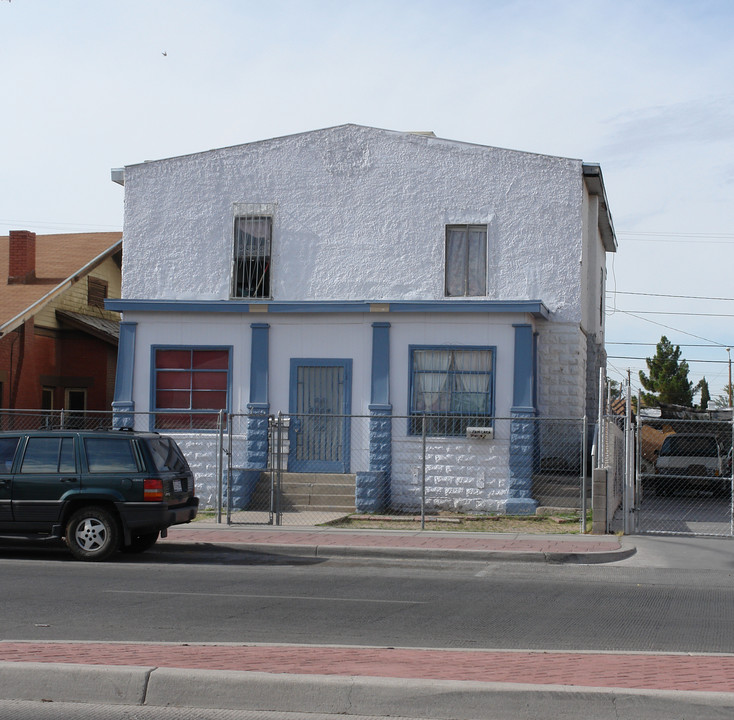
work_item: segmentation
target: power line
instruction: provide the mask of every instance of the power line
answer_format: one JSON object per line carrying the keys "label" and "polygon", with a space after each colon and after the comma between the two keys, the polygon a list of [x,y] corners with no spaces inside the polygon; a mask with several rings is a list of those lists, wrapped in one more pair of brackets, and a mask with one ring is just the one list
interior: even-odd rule
{"label": "power line", "polygon": [[30,226],[39,228],[72,227],[79,227],[96,229],[98,230],[107,228],[116,230],[120,230],[120,225],[96,224],[82,223],[35,221],[37,220],[4,220],[0,219],[0,225],[10,227],[17,227]]}
{"label": "power line", "polygon": [[[648,343],[642,342],[618,341],[605,341],[605,345],[619,345],[642,346],[650,346],[654,347],[659,343],[655,342]],[[680,347],[691,347],[714,348],[724,347],[724,346],[705,344],[691,344],[673,343]],[[726,347],[730,347],[734,344],[730,344]]]}
{"label": "power line", "polygon": [[610,295],[628,295],[652,297],[657,297],[679,299],[689,299],[715,301],[734,301],[734,298],[700,296],[682,295],[656,293],[636,292],[628,291],[608,290],[605,292]]}
{"label": "power line", "polygon": [[715,346],[724,347],[728,347],[720,343],[701,336],[700,336],[663,324],[635,314],[631,312],[622,310],[617,310],[616,312],[621,313],[663,328],[705,341]]}
{"label": "power line", "polygon": [[695,242],[697,244],[705,243],[710,244],[729,244],[734,243],[734,234],[730,233],[684,233],[645,231],[629,231],[617,230],[616,234],[626,236],[626,241],[639,242],[655,242],[659,243],[664,242],[675,244],[679,244]]}
{"label": "power line", "polygon": [[[686,312],[664,311],[640,310],[627,311],[639,314],[656,315],[689,316],[698,317],[734,317],[734,314],[730,313],[706,313]],[[606,312],[611,315],[617,312],[626,312],[618,308],[614,310]]]}
{"label": "power line", "polygon": [[622,235],[634,235],[649,236],[672,237],[679,237],[683,238],[687,237],[696,238],[706,237],[717,238],[730,238],[734,239],[734,233],[686,233],[676,232],[654,231],[617,230],[615,234]]}
{"label": "power line", "polygon": [[[687,363],[708,363],[728,365],[728,360],[695,360],[683,359]],[[610,354],[609,358],[617,359],[636,360],[647,360],[648,358],[625,356],[611,356]]]}

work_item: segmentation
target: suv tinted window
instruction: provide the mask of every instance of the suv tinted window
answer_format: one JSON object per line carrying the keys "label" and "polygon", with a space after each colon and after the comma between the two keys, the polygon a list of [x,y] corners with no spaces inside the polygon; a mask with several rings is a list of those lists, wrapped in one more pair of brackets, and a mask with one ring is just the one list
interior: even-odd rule
{"label": "suv tinted window", "polygon": [[137,473],[141,470],[136,455],[132,440],[128,438],[115,438],[102,437],[98,438],[85,438],[85,444],[89,473],[106,473],[129,472]]}
{"label": "suv tinted window", "polygon": [[39,473],[76,472],[73,438],[69,437],[31,437],[28,441],[20,473]]}
{"label": "suv tinted window", "polygon": [[14,457],[20,437],[4,437],[0,439],[0,472],[6,473],[11,471]]}
{"label": "suv tinted window", "polygon": [[147,443],[157,470],[162,472],[166,471],[183,472],[189,470],[188,465],[183,455],[174,440],[168,437],[152,438]]}

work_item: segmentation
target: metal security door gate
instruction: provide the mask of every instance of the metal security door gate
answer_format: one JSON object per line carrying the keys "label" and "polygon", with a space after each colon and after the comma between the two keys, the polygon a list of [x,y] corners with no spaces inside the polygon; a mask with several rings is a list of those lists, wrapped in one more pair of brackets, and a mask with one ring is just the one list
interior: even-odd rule
{"label": "metal security door gate", "polygon": [[732,472],[732,422],[728,420],[684,420],[639,418],[635,440],[635,498],[638,533],[650,533],[719,536],[734,536],[734,508],[732,494],[734,479]]}
{"label": "metal security door gate", "polygon": [[351,359],[291,359],[290,397],[290,414],[288,468],[289,472],[308,472],[345,473],[349,471],[349,415],[351,408]]}

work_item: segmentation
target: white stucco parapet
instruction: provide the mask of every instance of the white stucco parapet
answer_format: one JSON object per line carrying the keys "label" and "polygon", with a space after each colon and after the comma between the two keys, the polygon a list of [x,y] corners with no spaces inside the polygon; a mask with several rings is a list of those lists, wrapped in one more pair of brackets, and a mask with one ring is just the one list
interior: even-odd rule
{"label": "white stucco parapet", "polygon": [[123,271],[123,295],[126,299],[225,300],[230,297],[233,218],[237,203],[264,203],[273,208],[272,295],[278,301],[349,300],[391,301],[406,300],[444,301],[444,261],[445,225],[455,223],[480,223],[488,226],[488,291],[484,299],[541,299],[559,321],[581,322],[581,271],[584,207],[582,161],[521,152],[351,125],[324,130],[130,166],[125,169],[125,249]]}

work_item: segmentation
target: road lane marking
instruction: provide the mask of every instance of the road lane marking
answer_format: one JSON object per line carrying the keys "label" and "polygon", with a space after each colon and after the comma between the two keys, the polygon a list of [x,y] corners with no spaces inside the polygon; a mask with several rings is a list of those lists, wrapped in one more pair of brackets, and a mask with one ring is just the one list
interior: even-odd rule
{"label": "road lane marking", "polygon": [[110,590],[105,590],[104,593],[109,594],[131,594],[154,595],[195,596],[212,598],[219,597],[288,600],[325,601],[353,602],[358,603],[393,604],[415,605],[418,604],[428,604],[427,601],[412,601],[390,600],[347,598],[312,596],[287,596],[251,594],[207,593],[164,591]]}

